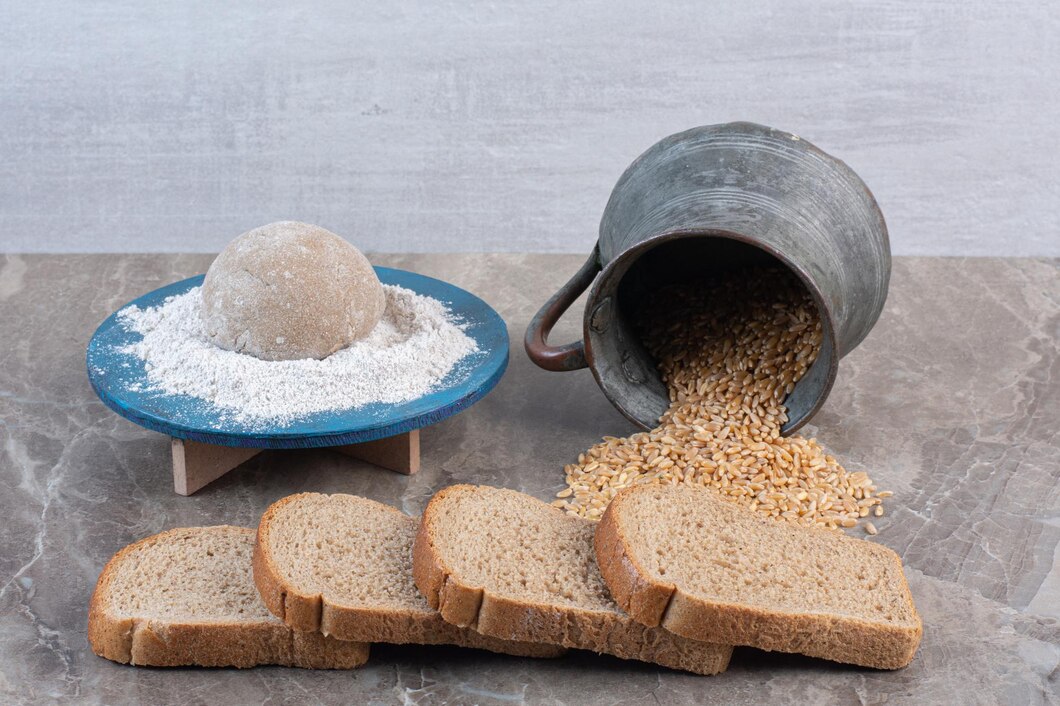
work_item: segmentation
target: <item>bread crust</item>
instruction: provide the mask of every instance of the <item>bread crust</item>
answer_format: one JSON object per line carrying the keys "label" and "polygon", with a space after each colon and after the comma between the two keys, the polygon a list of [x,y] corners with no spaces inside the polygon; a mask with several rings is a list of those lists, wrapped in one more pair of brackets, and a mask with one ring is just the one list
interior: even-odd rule
{"label": "bread crust", "polygon": [[[604,580],[616,601],[636,620],[646,625],[658,626],[692,639],[710,640],[774,651],[792,652],[841,662],[882,669],[897,669],[908,665],[914,657],[922,636],[922,623],[907,590],[905,599],[916,620],[915,628],[873,622],[850,616],[807,613],[797,614],[738,604],[712,601],[687,593],[675,584],[657,580],[636,560],[621,520],[624,504],[638,487],[634,486],[618,493],[605,512],[596,530],[594,546]],[[799,528],[833,540],[832,531],[813,528]],[[897,565],[901,574],[901,559],[891,550],[881,547]]]}
{"label": "bread crust", "polygon": [[107,605],[115,580],[117,568],[133,554],[146,545],[162,542],[175,535],[202,530],[241,533],[252,537],[253,530],[231,526],[219,526],[208,528],[177,528],[145,538],[118,551],[104,567],[90,601],[88,624],[88,640],[94,652],[101,657],[124,664],[165,667],[172,666],[234,667],[243,668],[266,664],[312,668],[347,669],[363,665],[368,660],[369,646],[363,643],[340,641],[320,635],[301,635],[281,624],[261,622],[174,622],[141,618],[117,616],[108,611]]}
{"label": "bread crust", "polygon": [[[404,644],[451,644],[520,656],[547,658],[561,656],[565,651],[553,645],[506,641],[482,635],[449,623],[436,613],[426,615],[420,612],[347,605],[331,600],[319,593],[310,595],[300,592],[286,580],[273,554],[270,539],[271,524],[285,507],[304,498],[320,495],[316,493],[301,493],[283,498],[269,507],[262,517],[257,532],[253,556],[253,573],[255,584],[267,608],[291,627],[300,631],[318,632],[342,640]],[[399,510],[381,503],[375,504],[405,521],[409,517]]]}
{"label": "bread crust", "polygon": [[[563,607],[532,601],[517,600],[491,593],[487,587],[469,585],[449,566],[434,539],[436,523],[440,522],[440,506],[455,494],[477,491],[474,485],[454,485],[437,492],[425,509],[413,548],[413,574],[417,587],[444,619],[458,625],[469,627],[483,634],[510,640],[529,640],[606,653],[622,658],[639,660],[705,675],[716,674],[726,669],[731,653],[731,647],[679,638],[661,630],[640,625],[617,614]],[[562,512],[541,502],[542,513]]]}

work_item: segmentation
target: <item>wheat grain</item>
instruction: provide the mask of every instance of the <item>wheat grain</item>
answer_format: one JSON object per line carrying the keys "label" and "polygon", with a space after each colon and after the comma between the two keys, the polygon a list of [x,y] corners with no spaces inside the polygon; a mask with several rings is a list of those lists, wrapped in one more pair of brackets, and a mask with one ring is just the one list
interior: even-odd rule
{"label": "wheat grain", "polygon": [[568,513],[598,519],[618,489],[637,484],[687,484],[714,488],[724,496],[765,515],[795,523],[832,528],[852,527],[874,510],[877,517],[882,515],[881,501],[892,493],[878,491],[866,472],[849,472],[814,439],[779,433],[788,418],[784,400],[814,362],[820,348],[821,326],[813,301],[802,285],[789,272],[762,268],[696,284],[669,286],[647,301],[637,317],[639,331],[669,390],[671,404],[655,429],[622,438],[608,436],[564,468],[568,488],[559,492]]}

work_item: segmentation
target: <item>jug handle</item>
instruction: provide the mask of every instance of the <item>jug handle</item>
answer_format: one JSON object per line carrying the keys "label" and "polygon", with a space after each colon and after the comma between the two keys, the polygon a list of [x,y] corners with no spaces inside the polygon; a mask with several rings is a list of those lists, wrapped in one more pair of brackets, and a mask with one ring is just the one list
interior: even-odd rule
{"label": "jug handle", "polygon": [[546,370],[559,372],[577,370],[588,366],[585,354],[584,342],[580,340],[576,342],[560,346],[550,346],[547,341],[548,336],[555,324],[578,297],[587,289],[601,269],[596,247],[577,273],[565,284],[544,304],[531,321],[526,331],[524,345],[529,358],[538,366]]}

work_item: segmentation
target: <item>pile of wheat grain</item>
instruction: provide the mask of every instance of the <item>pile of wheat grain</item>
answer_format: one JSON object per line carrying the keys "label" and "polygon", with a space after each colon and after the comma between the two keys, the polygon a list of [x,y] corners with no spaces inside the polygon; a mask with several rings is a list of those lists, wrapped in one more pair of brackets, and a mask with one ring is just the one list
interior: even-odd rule
{"label": "pile of wheat grain", "polygon": [[[855,526],[861,518],[883,515],[882,499],[891,494],[879,491],[865,472],[849,473],[814,440],[795,435],[781,437],[780,428],[788,420],[784,400],[815,359],[820,348],[821,326],[811,297],[794,276],[784,270],[760,269],[704,281],[668,286],[647,300],[635,316],[640,332],[670,391],[671,405],[655,429],[625,438],[606,437],[565,468],[568,488],[559,492],[553,504],[579,516],[597,520],[616,493],[627,486],[642,483],[681,483],[708,486],[764,515],[801,524],[834,528]],[[875,527],[866,520],[865,531],[875,535]]]}

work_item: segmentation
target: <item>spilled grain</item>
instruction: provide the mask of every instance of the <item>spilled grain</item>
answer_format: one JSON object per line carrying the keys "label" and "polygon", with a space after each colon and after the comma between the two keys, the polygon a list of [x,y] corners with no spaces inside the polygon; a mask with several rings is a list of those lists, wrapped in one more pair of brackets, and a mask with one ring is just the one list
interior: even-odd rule
{"label": "spilled grain", "polygon": [[878,492],[867,472],[849,472],[815,440],[796,435],[782,436],[779,431],[788,418],[784,400],[812,365],[820,349],[822,327],[809,294],[789,272],[765,268],[698,283],[668,286],[648,300],[637,315],[638,328],[670,392],[671,404],[654,429],[624,438],[606,437],[565,468],[567,486],[553,504],[579,516],[598,519],[617,491],[633,484],[684,484],[711,487],[726,497],[764,515],[797,524],[830,528],[853,527],[870,513],[882,516],[882,499],[892,493]]}

